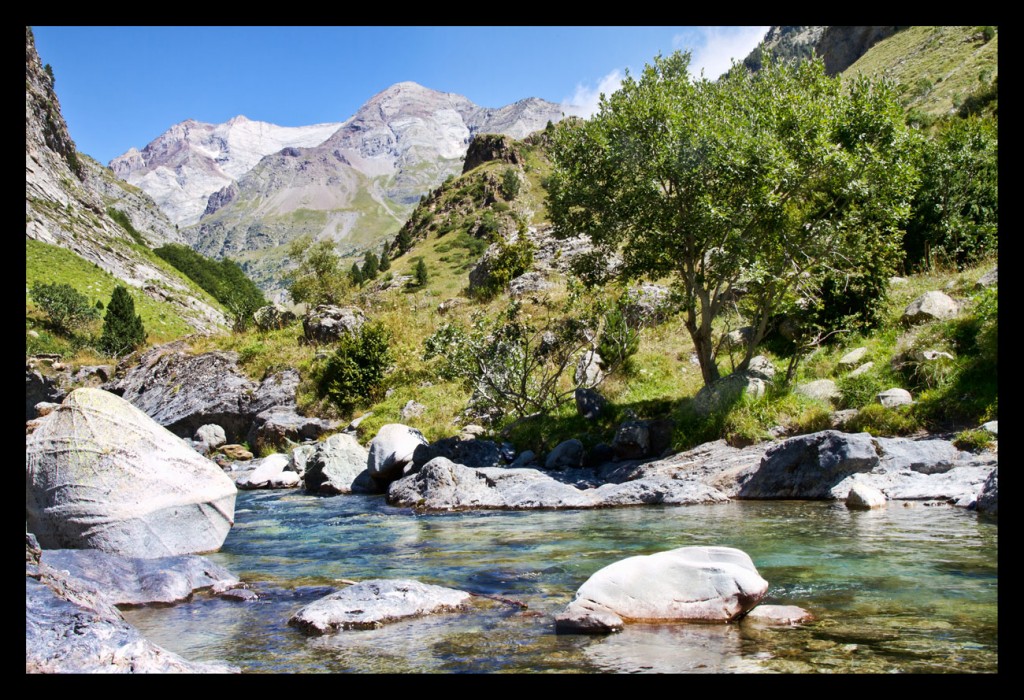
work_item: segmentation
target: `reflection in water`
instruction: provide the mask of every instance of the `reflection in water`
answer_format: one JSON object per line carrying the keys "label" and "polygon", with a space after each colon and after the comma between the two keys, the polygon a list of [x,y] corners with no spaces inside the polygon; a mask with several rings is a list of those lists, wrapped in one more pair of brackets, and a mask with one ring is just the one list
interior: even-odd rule
{"label": "reflection in water", "polygon": [[[200,595],[186,605],[125,611],[126,617],[154,642],[194,660],[224,659],[249,672],[560,672],[564,673],[761,672],[995,672],[997,668],[997,526],[968,512],[948,507],[891,507],[874,511],[850,511],[841,504],[818,502],[739,502],[712,506],[650,507],[579,511],[489,512],[420,515],[387,506],[380,496],[314,497],[292,492],[240,492],[236,522],[222,550],[210,557],[251,583],[262,599],[248,604]],[[732,546],[747,551],[770,586],[765,603],[798,605],[812,611],[817,620],[798,628],[769,628],[753,625],[632,625],[620,634],[600,638],[554,635],[552,619],[593,572],[622,558],[690,545]],[[286,623],[293,612],[339,586],[338,579],[379,578],[407,578],[520,601],[526,609],[477,598],[473,610],[398,623],[376,630],[343,632],[325,637],[306,637]]]}

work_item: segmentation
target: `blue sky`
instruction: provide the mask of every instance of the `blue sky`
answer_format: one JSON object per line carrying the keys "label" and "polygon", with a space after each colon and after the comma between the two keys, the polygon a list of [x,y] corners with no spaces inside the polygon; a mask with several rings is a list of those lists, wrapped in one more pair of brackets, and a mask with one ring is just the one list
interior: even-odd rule
{"label": "blue sky", "polygon": [[140,149],[176,122],[191,118],[217,124],[239,115],[288,127],[345,120],[373,95],[398,81],[411,80],[432,89],[462,94],[480,106],[499,107],[527,97],[539,97],[558,103],[579,105],[584,114],[594,108],[599,92],[614,90],[626,69],[636,73],[658,53],[692,50],[693,68],[715,78],[729,66],[731,57],[741,60],[760,40],[769,27],[63,27],[34,26],[33,30],[42,62],[53,65],[58,98],[78,149],[104,163],[134,146]]}

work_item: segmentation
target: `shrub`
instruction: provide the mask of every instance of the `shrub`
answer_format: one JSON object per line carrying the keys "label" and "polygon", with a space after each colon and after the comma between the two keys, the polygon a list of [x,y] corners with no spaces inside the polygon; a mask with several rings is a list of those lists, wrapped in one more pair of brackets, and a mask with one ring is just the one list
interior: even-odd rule
{"label": "shrub", "polygon": [[326,397],[342,411],[350,411],[356,404],[375,400],[378,396],[384,379],[394,360],[390,346],[391,338],[390,331],[380,323],[362,325],[358,333],[344,333],[339,340],[334,354],[329,357],[319,376],[318,393],[321,398]]}
{"label": "shrub", "polygon": [[640,336],[639,329],[634,325],[629,323],[623,311],[623,298],[618,303],[604,314],[604,327],[599,342],[597,351],[609,371],[620,369],[627,374],[632,371],[632,358],[637,352],[639,348]]}
{"label": "shrub", "polygon": [[871,372],[855,376],[847,376],[838,380],[837,385],[841,395],[841,403],[844,409],[859,408],[872,404],[877,394],[886,389],[881,380]]}
{"label": "shrub", "polygon": [[31,287],[30,294],[33,300],[47,317],[52,327],[60,333],[70,334],[75,330],[84,326],[99,316],[98,310],[89,302],[88,298],[81,294],[70,285],[65,283],[46,284],[37,281]]}
{"label": "shrub", "polygon": [[526,272],[532,264],[534,255],[534,245],[530,239],[521,235],[516,242],[510,243],[504,240],[499,240],[497,244],[497,252],[487,261],[488,273],[485,282],[474,289],[474,294],[483,299],[490,299],[505,289],[511,280]]}
{"label": "shrub", "polygon": [[102,334],[99,340],[99,347],[110,355],[119,356],[129,353],[144,343],[146,338],[146,334],[141,317],[135,314],[134,302],[126,287],[118,285],[113,292],[105,314]]}
{"label": "shrub", "polygon": [[990,446],[993,441],[993,437],[987,430],[979,429],[972,429],[959,432],[955,437],[953,443],[958,449],[973,452],[979,452]]}
{"label": "shrub", "polygon": [[502,178],[502,192],[506,200],[514,200],[520,191],[521,183],[517,171],[513,168],[509,168],[504,171]]}
{"label": "shrub", "polygon": [[905,435],[915,432],[919,426],[917,419],[908,407],[888,408],[878,404],[869,404],[860,409],[857,415],[848,422],[846,428],[848,432],[867,432],[874,436],[888,436]]}
{"label": "shrub", "polygon": [[414,274],[415,282],[418,287],[425,287],[429,280],[429,273],[425,262],[423,258],[420,258],[417,263]]}

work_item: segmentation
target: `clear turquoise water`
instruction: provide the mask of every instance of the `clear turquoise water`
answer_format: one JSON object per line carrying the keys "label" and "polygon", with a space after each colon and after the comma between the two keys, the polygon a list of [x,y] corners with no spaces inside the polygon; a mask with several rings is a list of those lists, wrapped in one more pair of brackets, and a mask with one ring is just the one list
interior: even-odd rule
{"label": "clear turquoise water", "polygon": [[[279,492],[239,492],[235,524],[221,551],[209,556],[254,585],[264,598],[247,604],[198,594],[192,602],[172,607],[127,610],[124,615],[153,641],[192,660],[226,660],[246,672],[465,673],[735,672],[744,673],[988,673],[997,672],[997,525],[973,513],[949,507],[893,504],[880,511],[850,511],[840,504],[821,502],[736,502],[714,506],[646,507],[580,511],[482,512],[425,515],[386,506],[382,497],[346,496],[326,498]],[[770,586],[765,603],[798,605],[813,612],[817,620],[799,628],[768,628],[751,625],[635,625],[609,637],[555,636],[552,619],[593,571],[622,558],[690,545],[732,546],[746,551]],[[325,637],[307,637],[285,623],[295,610],[340,586],[335,580],[403,577],[523,602],[527,609],[485,600],[469,612],[428,617],[366,631],[348,631]]]}

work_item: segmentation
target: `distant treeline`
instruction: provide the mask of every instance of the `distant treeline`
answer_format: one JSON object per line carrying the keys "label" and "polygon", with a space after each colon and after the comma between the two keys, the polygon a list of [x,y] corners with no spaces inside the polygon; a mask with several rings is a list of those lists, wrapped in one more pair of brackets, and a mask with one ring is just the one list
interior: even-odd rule
{"label": "distant treeline", "polygon": [[267,304],[266,300],[262,292],[251,279],[247,277],[239,265],[228,258],[218,261],[206,257],[184,245],[171,243],[154,250],[157,255],[175,267],[227,308],[233,312],[237,310],[249,313]]}

